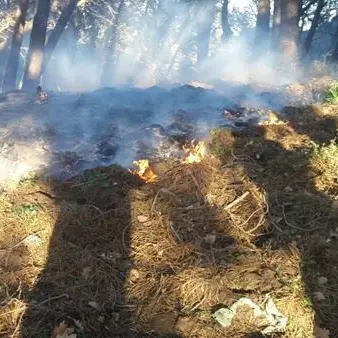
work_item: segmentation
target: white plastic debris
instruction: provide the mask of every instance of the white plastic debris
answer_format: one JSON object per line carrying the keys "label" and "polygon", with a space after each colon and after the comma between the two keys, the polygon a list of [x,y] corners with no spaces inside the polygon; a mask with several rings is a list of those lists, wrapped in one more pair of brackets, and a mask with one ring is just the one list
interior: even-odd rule
{"label": "white plastic debris", "polygon": [[255,318],[263,318],[270,324],[261,331],[262,334],[268,334],[285,332],[286,327],[287,323],[287,317],[280,313],[276,307],[274,302],[269,295],[264,302],[265,309],[263,309],[255,303],[249,299],[244,297],[240,299],[236,302],[229,308],[222,308],[217,311],[213,314],[214,319],[220,324],[224,327],[229,327],[237,313],[237,309],[242,306],[246,306],[250,307],[253,311]]}
{"label": "white plastic debris", "polygon": [[322,276],[318,277],[317,280],[319,285],[324,285],[328,283],[328,279],[326,277]]}

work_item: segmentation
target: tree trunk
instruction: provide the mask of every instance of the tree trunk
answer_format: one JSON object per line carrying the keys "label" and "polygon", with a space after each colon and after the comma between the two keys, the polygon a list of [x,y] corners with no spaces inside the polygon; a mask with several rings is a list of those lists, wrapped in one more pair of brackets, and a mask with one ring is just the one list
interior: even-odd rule
{"label": "tree trunk", "polygon": [[336,22],[336,30],[334,35],[333,48],[332,53],[330,58],[330,62],[335,63],[337,63],[338,59],[338,19]]}
{"label": "tree trunk", "polygon": [[63,10],[57,22],[55,27],[51,33],[48,39],[45,49],[45,54],[44,58],[43,71],[45,70],[47,66],[53,52],[56,47],[57,44],[60,39],[69,20],[79,0],[69,0],[68,3]]}
{"label": "tree trunk", "polygon": [[223,0],[222,10],[221,15],[222,28],[223,32],[222,35],[222,39],[223,43],[228,41],[232,36],[232,33],[229,22],[229,15],[228,8],[229,0]]}
{"label": "tree trunk", "polygon": [[269,33],[270,29],[270,0],[259,0],[258,3],[258,11],[256,24],[255,43],[255,49],[261,53],[265,50],[268,44]]}
{"label": "tree trunk", "polygon": [[304,43],[303,52],[303,57],[307,56],[310,50],[313,40],[315,34],[321,18],[321,12],[323,9],[325,5],[325,0],[319,0],[317,6],[312,22],[310,29],[306,37],[306,39]]}
{"label": "tree trunk", "polygon": [[209,46],[212,26],[214,18],[214,5],[213,0],[206,2],[206,6],[199,10],[200,16],[202,13],[203,19],[198,24],[197,42],[197,63],[200,64],[207,59],[209,52]]}
{"label": "tree trunk", "polygon": [[193,20],[191,11],[187,11],[185,14],[184,19],[182,23],[180,28],[180,32],[178,35],[178,39],[176,40],[177,48],[172,57],[170,61],[169,66],[167,72],[167,76],[168,78],[171,73],[173,68],[174,68],[175,62],[179,54],[182,50],[182,44],[184,40],[185,34],[189,26],[192,21]]}
{"label": "tree trunk", "polygon": [[23,81],[23,89],[31,91],[36,89],[39,84],[40,79],[42,72],[42,68],[44,56],[44,51],[46,35],[48,20],[50,9],[50,4],[51,0],[38,0],[37,10],[34,19],[33,26],[30,39],[30,43],[27,57],[26,64]]}
{"label": "tree trunk", "polygon": [[281,62],[288,64],[293,63],[298,61],[298,46],[299,26],[298,28],[299,20],[299,5],[298,0],[282,0],[281,13],[281,21],[279,41],[279,50],[281,57]]}
{"label": "tree trunk", "polygon": [[114,79],[114,71],[116,64],[116,55],[117,35],[120,22],[123,9],[124,9],[125,1],[121,0],[117,10],[116,16],[112,26],[111,25],[110,39],[108,39],[106,53],[102,72],[101,81],[101,85],[111,85]]}
{"label": "tree trunk", "polygon": [[271,37],[270,42],[271,40],[270,46],[271,44],[271,49],[274,51],[278,43],[279,36],[280,32],[281,20],[281,8],[282,0],[274,0],[274,5],[273,20],[273,24],[272,28]]}
{"label": "tree trunk", "polygon": [[7,65],[4,77],[2,89],[4,91],[14,90],[16,88],[16,84],[17,74],[20,56],[20,52],[22,44],[24,33],[24,29],[26,21],[26,16],[29,4],[29,0],[20,0],[15,24],[12,38],[11,45],[8,57]]}

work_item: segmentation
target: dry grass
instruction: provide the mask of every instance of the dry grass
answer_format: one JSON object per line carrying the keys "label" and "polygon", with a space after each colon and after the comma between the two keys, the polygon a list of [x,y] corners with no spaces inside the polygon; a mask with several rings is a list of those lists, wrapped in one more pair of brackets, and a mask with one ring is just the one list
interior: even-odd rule
{"label": "dry grass", "polygon": [[[333,338],[338,335],[336,324],[338,317],[338,282],[337,278],[338,254],[335,241],[338,214],[332,203],[338,182],[333,179],[336,163],[330,140],[334,139],[336,128],[334,114],[319,113],[325,108],[304,107],[293,111],[292,117],[285,124],[253,128],[241,134],[216,129],[211,135],[210,148],[212,154],[199,164],[160,163],[154,169],[159,178],[154,184],[144,184],[126,170],[116,166],[88,171],[84,174],[61,184],[27,181],[15,191],[2,194],[0,202],[0,228],[1,282],[0,335],[6,337],[50,337],[53,328],[63,320],[76,331],[77,337],[142,337],[146,336],[215,337],[259,337],[260,326],[244,309],[228,329],[224,329],[212,319],[213,312],[223,306],[229,306],[244,295],[261,305],[267,294],[271,295],[280,311],[288,317],[287,331],[281,337],[312,338],[315,325],[330,330]],[[313,142],[329,144],[314,151]]]}
{"label": "dry grass", "polygon": [[313,168],[318,174],[316,181],[316,187],[321,191],[328,192],[332,196],[337,196],[338,194],[337,188],[338,176],[338,145],[336,140],[332,140],[330,144],[323,146],[314,146],[313,155],[311,159],[311,163]]}

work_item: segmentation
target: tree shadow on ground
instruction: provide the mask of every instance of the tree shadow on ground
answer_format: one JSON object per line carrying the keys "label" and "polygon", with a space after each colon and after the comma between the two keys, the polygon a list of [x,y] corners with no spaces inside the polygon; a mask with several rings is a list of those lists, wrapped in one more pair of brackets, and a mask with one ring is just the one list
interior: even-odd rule
{"label": "tree shadow on ground", "polygon": [[[52,191],[43,193],[46,198],[53,198],[57,205],[57,220],[50,240],[48,257],[45,267],[38,277],[34,288],[28,295],[29,306],[24,316],[21,331],[24,337],[46,337],[62,321],[75,328],[79,337],[137,337],[154,336],[158,337],[201,336],[222,336],[227,332],[211,319],[212,310],[218,306],[230,306],[238,297],[249,290],[266,288],[266,276],[261,277],[247,273],[246,269],[258,263],[248,257],[253,253],[240,244],[244,239],[236,232],[231,232],[231,220],[220,213],[218,203],[225,204],[231,201],[234,191],[241,191],[246,188],[235,186],[226,193],[218,190],[218,183],[213,180],[221,174],[210,165],[185,166],[181,164],[166,172],[156,184],[145,185],[137,178],[126,170],[119,167],[100,168],[88,171],[83,175],[54,186]],[[250,332],[250,327],[241,325],[232,329],[233,337],[242,337],[241,332]],[[221,201],[208,202],[207,194],[214,191],[218,196],[223,195]],[[246,210],[241,217],[246,218],[251,210]],[[223,178],[224,183],[233,176]],[[204,311],[209,314],[203,319]]]}
{"label": "tree shadow on ground", "polygon": [[[274,250],[296,250],[300,256],[301,277],[303,281],[306,296],[304,300],[315,312],[315,318],[314,337],[319,336],[318,328],[328,329],[332,338],[337,336],[338,307],[337,280],[338,254],[336,242],[334,238],[338,219],[338,211],[334,204],[334,198],[326,192],[334,190],[337,197],[337,182],[332,178],[332,186],[327,188],[325,192],[319,190],[317,179],[322,173],[315,169],[311,161],[311,142],[329,144],[337,135],[337,119],[329,116],[323,116],[322,110],[315,106],[296,108],[289,107],[284,110],[284,120],[287,124],[251,128],[241,133],[233,132],[228,141],[228,146],[233,149],[233,154],[238,157],[249,157],[255,163],[242,161],[248,176],[261,190],[266,192],[269,212],[270,225],[268,230],[255,244],[262,248],[270,247]],[[226,163],[228,155],[222,159]],[[299,321],[301,322],[302,314],[299,314]]]}
{"label": "tree shadow on ground", "polygon": [[148,332],[141,332],[132,320],[133,304],[128,304],[125,300],[124,286],[132,268],[130,256],[130,233],[131,223],[129,192],[142,184],[138,178],[119,166],[88,171],[83,175],[60,184],[56,184],[49,197],[55,198],[57,214],[54,229],[50,239],[48,258],[45,267],[38,277],[34,289],[28,294],[29,306],[23,318],[21,330],[23,337],[50,337],[51,332],[64,320],[69,327],[75,327],[78,337],[131,337],[158,336]]}
{"label": "tree shadow on ground", "polygon": [[[259,198],[248,201],[247,207],[231,211],[231,216],[224,209],[239,195],[250,189],[253,194],[257,191],[252,183],[239,181],[243,172],[229,168],[226,172],[217,167],[217,163],[210,162],[193,165],[172,164],[162,170],[158,167],[159,179],[155,184],[143,184],[133,175],[120,167],[98,168],[61,184],[56,184],[50,194],[57,204],[55,226],[51,237],[47,262],[28,298],[29,306],[24,316],[21,331],[25,337],[46,337],[63,319],[71,327],[75,327],[79,337],[141,337],[146,336],[169,337],[189,336],[208,337],[221,337],[225,335],[240,337],[257,330],[254,320],[250,317],[247,322],[239,321],[229,329],[224,329],[212,319],[212,313],[218,308],[231,305],[242,296],[249,295],[253,300],[260,301],[260,296],[278,288],[281,284],[271,278],[276,275],[269,266],[261,264],[259,255],[250,245],[251,238],[255,238],[259,230],[247,234],[245,221],[249,218],[264,227],[266,223],[264,219],[265,212]],[[237,224],[243,224],[242,231],[238,230]]]}

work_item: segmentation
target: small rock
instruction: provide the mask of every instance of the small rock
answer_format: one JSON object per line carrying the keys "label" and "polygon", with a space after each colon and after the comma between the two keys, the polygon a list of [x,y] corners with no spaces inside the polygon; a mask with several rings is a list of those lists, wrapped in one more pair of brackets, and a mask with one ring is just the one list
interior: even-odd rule
{"label": "small rock", "polygon": [[338,235],[338,233],[335,231],[330,231],[330,238],[333,239],[337,239]]}
{"label": "small rock", "polygon": [[320,301],[325,299],[325,295],[321,292],[314,292],[314,298],[319,301]]}
{"label": "small rock", "polygon": [[129,275],[130,281],[135,282],[140,278],[140,272],[136,269],[134,268],[130,270]]}
{"label": "small rock", "polygon": [[325,277],[323,276],[320,277],[319,276],[317,280],[319,285],[323,285],[327,283],[328,281],[329,280]]}
{"label": "small rock", "polygon": [[141,215],[139,216],[137,216],[137,220],[141,223],[144,223],[148,221],[149,219],[149,217]]}
{"label": "small rock", "polygon": [[104,316],[99,316],[98,319],[99,322],[104,323],[105,319]]}
{"label": "small rock", "polygon": [[88,280],[90,272],[91,272],[91,268],[87,266],[88,267],[83,268],[82,273],[82,277],[86,280]]}
{"label": "small rock", "polygon": [[338,209],[338,200],[334,200],[332,203],[332,207],[335,209]]}
{"label": "small rock", "polygon": [[111,315],[111,320],[114,322],[118,322],[120,318],[120,316],[118,312],[113,312]]}
{"label": "small rock", "polygon": [[81,321],[77,320],[74,320],[74,323],[77,328],[82,332],[84,331],[84,327]]}
{"label": "small rock", "polygon": [[88,301],[88,305],[94,309],[98,311],[100,308],[98,304],[94,301],[90,301],[89,303]]}
{"label": "small rock", "polygon": [[215,234],[207,234],[204,239],[205,243],[206,243],[212,246],[215,244],[217,237]]}
{"label": "small rock", "polygon": [[285,192],[289,193],[293,192],[293,188],[289,187],[291,186],[286,186],[284,189]]}

